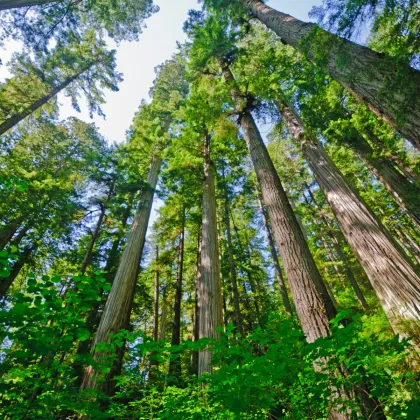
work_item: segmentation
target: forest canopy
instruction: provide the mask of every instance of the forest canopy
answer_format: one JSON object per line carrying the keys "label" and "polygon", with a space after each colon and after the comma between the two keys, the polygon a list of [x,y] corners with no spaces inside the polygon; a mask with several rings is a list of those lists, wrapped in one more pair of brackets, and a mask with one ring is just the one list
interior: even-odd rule
{"label": "forest canopy", "polygon": [[138,107],[123,141],[111,143],[95,123],[73,116],[64,118],[60,98],[67,97],[74,110],[105,117],[104,107],[110,91],[118,94],[124,76],[118,69],[120,44],[128,41],[141,44],[148,18],[159,15],[159,2],[150,0],[0,0],[0,39],[2,49],[18,41],[20,47],[5,64],[9,76],[0,81],[0,416],[5,419],[335,419],[420,419],[420,8],[415,0],[321,0],[309,12],[310,21],[302,21],[260,0],[205,0],[189,11],[183,27],[185,38],[156,70],[148,98],[137,98]]}

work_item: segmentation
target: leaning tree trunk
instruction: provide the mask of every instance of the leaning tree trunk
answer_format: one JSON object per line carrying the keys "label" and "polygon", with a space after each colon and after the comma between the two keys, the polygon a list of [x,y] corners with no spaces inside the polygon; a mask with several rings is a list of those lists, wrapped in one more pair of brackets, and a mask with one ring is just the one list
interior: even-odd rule
{"label": "leaning tree trunk", "polygon": [[[311,199],[312,203],[317,211],[317,214],[314,214],[314,217],[320,217],[326,227],[329,231],[329,234],[335,250],[338,257],[341,261],[343,265],[343,270],[346,277],[350,283],[363,310],[366,311],[368,306],[364,295],[357,281],[351,268],[347,257],[342,249],[336,236],[328,221],[324,215],[320,206],[316,200],[311,190],[309,185],[304,184],[305,188],[309,195]],[[304,195],[306,202],[309,204],[307,197]]]}
{"label": "leaning tree trunk", "polygon": [[[111,284],[115,273],[115,268],[118,264],[119,260],[119,249],[130,214],[133,206],[134,193],[123,214],[121,222],[121,226],[114,239],[107,260],[104,270],[106,279],[108,284]],[[101,293],[101,300],[94,302],[86,317],[85,328],[90,332],[91,336],[96,330],[100,321],[99,315],[106,298],[105,299],[103,290]],[[80,388],[84,378],[83,360],[76,358],[73,367],[76,379],[74,383],[76,388]],[[92,343],[92,338],[87,339],[89,340],[80,341],[77,346],[76,355],[79,356],[85,355],[89,353]]]}
{"label": "leaning tree trunk", "polygon": [[[405,176],[405,177],[413,182],[420,182],[420,174],[416,172],[399,156],[394,151],[387,148],[387,153],[389,157],[398,168]],[[379,138],[375,135],[375,133],[367,128],[363,128],[363,133],[371,143],[375,145],[378,150],[381,150],[387,147],[386,146],[385,143]]]}
{"label": "leaning tree trunk", "polygon": [[420,276],[416,269],[405,257],[401,249],[359,196],[355,193],[344,177],[315,138],[305,138],[303,125],[295,111],[282,103],[281,113],[289,131],[301,145],[303,154],[323,191],[349,244],[357,256],[369,279],[395,332],[405,337],[415,337],[416,342],[419,342],[418,326],[420,319]]}
{"label": "leaning tree trunk", "polygon": [[[111,290],[105,306],[95,338],[93,352],[96,361],[105,355],[94,351],[98,343],[111,343],[110,334],[115,334],[128,327],[135,290],[136,282],[141,259],[156,186],[162,161],[161,157],[155,156],[152,161],[151,167],[147,181],[148,185],[141,194],[139,207],[135,215]],[[86,369],[81,389],[94,389],[101,390],[108,395],[112,395],[115,387],[114,376],[118,373],[124,350],[115,346],[115,351],[117,359],[103,383],[98,377],[98,373],[90,366]]]}
{"label": "leaning tree trunk", "polygon": [[385,120],[420,149],[420,72],[410,67],[408,63],[401,63],[392,58],[376,52],[370,49],[332,34],[311,23],[305,23],[293,17],[275,10],[265,4],[260,0],[240,0],[244,5],[249,8],[254,16],[279,36],[283,42],[304,52],[306,56],[350,92],[359,100],[364,103],[377,115]]}
{"label": "leaning tree trunk", "polygon": [[52,88],[50,92],[32,103],[31,105],[23,110],[17,114],[11,116],[5,120],[0,124],[0,135],[4,134],[7,131],[16,125],[25,118],[34,112],[39,108],[44,105],[55,96],[78,78],[82,74],[90,68],[92,67],[93,63],[73,75],[74,76],[69,77],[55,87]]}
{"label": "leaning tree trunk", "polygon": [[256,192],[262,218],[270,250],[275,270],[276,276],[280,290],[284,307],[287,314],[292,315],[292,309],[290,301],[288,295],[285,281],[283,276],[281,270],[277,253],[271,231],[260,196],[258,190]]}
{"label": "leaning tree trunk", "polygon": [[420,229],[420,189],[397,170],[392,161],[388,159],[376,155],[376,153],[367,141],[361,136],[343,139],[343,142],[347,144],[361,159],[401,207],[411,219],[418,229]]}
{"label": "leaning tree trunk", "polygon": [[[174,312],[174,317],[172,327],[171,346],[179,346],[181,341],[181,313],[182,291],[183,265],[184,255],[185,218],[185,209],[183,209],[181,228],[181,232],[179,241],[178,258],[177,276],[175,293]],[[181,362],[179,352],[172,355],[169,366],[169,375],[172,376],[173,381],[181,376]]]}
{"label": "leaning tree trunk", "polygon": [[[231,86],[231,95],[240,118],[240,123],[261,189],[263,198],[273,229],[274,236],[282,259],[285,271],[290,287],[298,316],[304,333],[308,342],[314,342],[317,338],[326,336],[330,333],[329,320],[335,317],[336,310],[314,261],[301,229],[294,214],[275,168],[252,116],[245,106],[247,102],[241,96],[229,67],[224,66],[222,70],[224,78]],[[363,389],[362,392],[355,391],[360,398],[362,411],[370,415],[378,406],[363,394],[367,391]],[[343,413],[336,409],[331,409],[329,419],[349,419],[353,416],[346,409]],[[346,390],[331,388],[333,395],[345,399],[349,398]],[[377,418],[384,418],[380,414]]]}
{"label": "leaning tree trunk", "polygon": [[329,320],[335,317],[336,313],[335,307],[328,297],[328,293],[313,259],[304,237],[279,178],[253,118],[249,111],[243,108],[244,102],[236,86],[232,73],[226,65],[223,69],[223,74],[225,81],[231,84],[232,97],[238,112],[241,116],[240,123],[261,189],[263,198],[271,223],[274,235],[290,287],[300,321],[308,342],[312,342],[329,334]]}
{"label": "leaning tree trunk", "polygon": [[52,0],[0,0],[0,11],[3,10],[14,9],[16,8],[29,7],[47,4],[50,3],[56,3],[56,1]]}
{"label": "leaning tree trunk", "polygon": [[31,256],[34,249],[35,249],[35,245],[32,245],[24,249],[21,253],[19,257],[15,262],[10,272],[9,276],[4,278],[0,278],[0,299],[3,299],[6,295],[9,289],[20,272],[21,270],[28,261]]}
{"label": "leaning tree trunk", "polygon": [[[201,276],[198,289],[199,334],[199,338],[209,338],[218,339],[221,333],[217,329],[223,326],[223,305],[220,266],[218,247],[217,218],[217,212],[214,173],[214,167],[210,157],[210,135],[206,131],[205,135],[204,156],[204,177],[203,194],[202,217],[202,235],[201,258]],[[207,350],[199,350],[198,375],[200,376],[207,372],[212,373],[213,370],[211,364],[212,352]]]}

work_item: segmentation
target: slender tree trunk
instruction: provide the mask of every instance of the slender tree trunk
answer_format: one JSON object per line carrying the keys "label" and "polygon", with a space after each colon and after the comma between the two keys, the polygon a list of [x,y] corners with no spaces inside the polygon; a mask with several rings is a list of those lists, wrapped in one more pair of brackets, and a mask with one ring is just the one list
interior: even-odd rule
{"label": "slender tree trunk", "polygon": [[[420,149],[420,72],[410,67],[408,63],[398,63],[395,59],[376,52],[370,49],[332,34],[311,23],[305,23],[293,17],[275,10],[265,4],[260,0],[241,0],[244,5],[248,7],[254,16],[279,36],[283,42],[304,52],[306,57],[325,71],[359,100],[365,104],[377,115],[385,120]],[[396,74],[400,77],[400,81],[395,82]]]}
{"label": "slender tree trunk", "polygon": [[[203,151],[204,155],[204,173],[202,227],[201,270],[201,276],[199,286],[199,338],[207,337],[217,339],[220,337],[220,332],[216,329],[223,326],[223,304],[221,283],[220,264],[218,252],[217,213],[214,173],[214,167],[210,157],[210,136],[206,131],[205,136],[205,142]],[[199,350],[198,376],[200,376],[207,372],[212,373],[211,358],[212,360],[212,352],[205,350]]]}
{"label": "slender tree trunk", "polygon": [[[330,236],[335,250],[338,257],[341,261],[343,265],[344,274],[349,281],[363,310],[366,311],[368,306],[364,295],[354,275],[349,262],[336,237],[331,227],[329,222],[323,214],[320,206],[314,196],[310,188],[310,186],[305,184],[305,188],[309,195],[313,204],[317,211],[316,217],[320,217],[323,222],[329,231]],[[306,201],[308,199],[304,196]]]}
{"label": "slender tree trunk", "polygon": [[[114,268],[118,265],[119,259],[119,249],[133,204],[134,194],[132,198],[123,214],[121,224],[121,228],[113,241],[104,270],[106,279],[109,284],[112,284],[113,277],[115,273]],[[92,335],[96,330],[100,321],[100,310],[106,299],[103,292],[101,294],[101,301],[94,302],[87,316],[86,320],[85,327],[90,333]],[[84,373],[83,362],[82,360],[76,360],[73,365],[76,378],[75,385],[77,389],[82,385]],[[76,355],[81,356],[89,353],[92,343],[92,337],[84,341],[79,341],[78,346],[76,351]]]}
{"label": "slender tree trunk", "polygon": [[361,136],[344,139],[344,142],[356,152],[361,159],[382,184],[385,188],[408,215],[419,230],[420,228],[420,189],[397,170],[392,162],[386,158],[378,157],[373,149],[367,141]]}
{"label": "slender tree trunk", "polygon": [[25,118],[31,114],[39,108],[44,105],[61,91],[77,79],[82,74],[90,68],[92,67],[93,63],[78,72],[74,75],[66,79],[58,85],[56,87],[52,88],[50,92],[39,99],[35,101],[28,107],[23,110],[17,114],[11,116],[5,120],[0,124],[0,135],[4,134],[7,131],[16,125]]}
{"label": "slender tree trunk", "polygon": [[311,168],[319,185],[321,186],[343,232],[348,242],[357,256],[369,279],[395,332],[405,337],[411,336],[418,340],[418,323],[420,319],[420,277],[414,266],[405,257],[402,250],[357,194],[353,190],[344,177],[320,145],[316,139],[305,138],[303,125],[296,113],[283,103],[282,114],[290,132],[301,145],[304,156]]}
{"label": "slender tree trunk", "polygon": [[2,251],[7,245],[11,240],[17,231],[19,227],[19,223],[12,223],[8,226],[6,226],[0,229],[0,251]]}
{"label": "slender tree trunk", "polygon": [[[182,292],[183,265],[184,255],[184,245],[185,223],[185,209],[183,209],[180,239],[179,241],[178,258],[177,277],[175,293],[174,314],[172,329],[171,345],[176,346],[180,345],[181,339],[181,314]],[[174,358],[170,360],[169,369],[169,374],[175,379],[180,377],[181,373],[181,362],[179,354],[173,354]]]}
{"label": "slender tree trunk", "polygon": [[[420,182],[420,174],[417,173],[394,152],[391,150],[387,149],[390,158],[394,163],[401,171],[405,176],[405,177],[413,182]],[[376,136],[370,129],[364,128],[364,134],[376,147],[379,151],[387,147],[386,146],[383,141]]]}
{"label": "slender tree trunk", "polygon": [[16,8],[29,7],[47,4],[50,3],[56,3],[56,1],[52,0],[0,0],[0,11],[3,10],[14,9]]}
{"label": "slender tree trunk", "polygon": [[[151,167],[148,178],[148,186],[141,195],[139,207],[135,215],[134,219],[109,296],[104,309],[95,339],[93,349],[95,361],[103,355],[94,351],[98,343],[110,343],[109,334],[115,334],[128,327],[137,278],[144,245],[147,228],[153,202],[154,194],[162,161],[160,157],[155,156],[152,161]],[[115,386],[114,376],[118,373],[123,355],[123,350],[116,347],[117,361],[112,368],[104,383],[98,380],[98,375],[90,365],[86,370],[81,389],[98,389],[109,395],[113,394]]]}
{"label": "slender tree trunk", "polygon": [[226,232],[228,253],[229,263],[229,267],[232,289],[234,307],[235,323],[237,330],[240,334],[243,334],[243,328],[242,317],[240,307],[240,302],[238,286],[237,279],[237,274],[233,250],[232,238],[232,234],[230,225],[229,208],[227,189],[225,187],[224,211],[224,215]]}
{"label": "slender tree trunk", "polygon": [[290,301],[288,295],[285,280],[282,274],[277,253],[271,231],[260,196],[258,190],[256,192],[260,209],[260,211],[265,229],[266,234],[275,270],[276,276],[280,291],[284,307],[287,314],[292,315],[292,309]]}
{"label": "slender tree trunk", "polygon": [[159,266],[158,268],[159,260],[159,248],[156,244],[156,266],[155,270],[154,289],[154,317],[153,340],[158,342],[159,330],[159,276]]}
{"label": "slender tree trunk", "polygon": [[5,278],[0,278],[0,299],[3,299],[6,295],[10,287],[11,286],[23,267],[28,261],[32,254],[35,248],[35,244],[26,248],[21,253],[18,258],[15,262],[13,266],[9,276]]}
{"label": "slender tree trunk", "polygon": [[33,223],[27,223],[27,224],[23,226],[17,234],[18,235],[14,236],[10,242],[10,245],[17,247],[19,247],[20,244],[23,238],[25,238],[29,230],[33,227],[32,224]]}
{"label": "slender tree trunk", "polygon": [[[202,236],[202,232],[200,227],[197,237],[197,248],[196,271],[195,298],[194,312],[193,331],[193,341],[195,342],[199,340],[199,333],[200,323],[199,319],[200,315],[199,310],[199,304],[200,300],[199,295],[199,290],[201,282],[201,258]],[[198,369],[199,351],[193,351],[191,357],[191,373],[197,376],[198,374]]]}
{"label": "slender tree trunk", "polygon": [[84,275],[88,266],[91,262],[93,249],[95,244],[99,237],[101,228],[105,217],[106,207],[103,205],[101,205],[101,210],[98,218],[87,249],[84,256],[81,267],[81,273]]}

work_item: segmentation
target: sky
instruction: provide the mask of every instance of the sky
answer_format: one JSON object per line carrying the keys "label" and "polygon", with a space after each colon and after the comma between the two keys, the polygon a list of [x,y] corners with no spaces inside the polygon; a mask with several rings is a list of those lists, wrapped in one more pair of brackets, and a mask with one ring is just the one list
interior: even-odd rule
{"label": "sky", "polygon": [[[155,77],[154,68],[172,56],[176,51],[176,41],[183,42],[186,38],[182,30],[183,24],[187,17],[188,10],[200,7],[197,0],[155,0],[155,4],[160,7],[160,11],[147,20],[145,29],[138,42],[124,42],[114,48],[117,50],[117,67],[119,72],[123,73],[124,81],[120,83],[118,92],[107,91],[105,95],[106,103],[102,108],[107,118],[96,116],[92,120],[82,102],[81,114],[72,108],[68,99],[61,94],[57,97],[60,104],[60,117],[64,119],[70,116],[75,116],[87,122],[95,122],[103,136],[110,142],[121,142],[125,140],[125,134],[131,124],[134,115],[142,99],[150,100],[148,93]],[[308,13],[312,6],[320,4],[321,0],[272,0],[268,3],[271,7],[303,20],[308,20]],[[8,62],[13,52],[19,50],[20,46],[17,42],[6,41],[4,47],[0,49],[0,56],[4,65]],[[8,75],[7,66],[0,66],[0,82]]]}

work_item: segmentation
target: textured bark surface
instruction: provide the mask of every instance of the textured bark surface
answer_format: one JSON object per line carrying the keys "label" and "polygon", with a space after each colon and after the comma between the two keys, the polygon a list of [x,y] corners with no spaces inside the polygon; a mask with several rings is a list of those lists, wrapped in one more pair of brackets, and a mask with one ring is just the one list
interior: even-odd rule
{"label": "textured bark surface", "polygon": [[[201,274],[198,290],[199,332],[199,338],[203,338],[207,337],[216,339],[220,337],[220,332],[215,329],[223,326],[223,306],[218,242],[217,223],[217,212],[214,173],[214,168],[210,156],[210,138],[208,133],[205,134],[204,159],[204,176],[203,195],[202,218]],[[206,372],[212,372],[212,368],[211,363],[212,353],[205,350],[199,351],[198,374],[200,376]]]}
{"label": "textured bark surface", "polygon": [[395,332],[399,333],[403,336],[418,336],[418,332],[420,317],[420,276],[416,269],[407,259],[398,245],[362,200],[354,191],[324,150],[315,139],[305,139],[303,124],[289,107],[283,105],[282,114],[284,119],[288,121],[289,131],[301,145],[303,153],[326,197],[335,215],[343,233],[359,260],[369,279]]}
{"label": "textured bark surface", "polygon": [[2,10],[15,9],[15,8],[28,7],[46,4],[56,2],[52,0],[0,0],[0,11]]}
{"label": "textured bark surface", "polygon": [[[110,343],[109,334],[114,334],[128,327],[138,272],[142,255],[155,190],[162,161],[160,157],[154,157],[152,163],[148,178],[148,186],[141,195],[139,207],[135,215],[112,287],[104,309],[98,329],[95,338],[93,349],[95,359],[104,356],[95,352],[95,348],[98,343]],[[100,389],[110,396],[114,390],[114,384],[113,377],[118,367],[118,362],[112,370],[105,382],[97,381],[97,374],[90,365],[87,369],[86,367],[82,388]],[[115,350],[119,353],[117,359],[121,358],[123,353],[120,348]]]}
{"label": "textured bark surface", "polygon": [[265,212],[260,196],[257,190],[257,196],[261,214],[269,246],[275,270],[276,276],[285,310],[289,315],[292,314],[292,309],[290,301],[288,295],[285,280],[282,274],[277,253],[274,242],[272,234]]}
{"label": "textured bark surface", "polygon": [[[363,310],[367,310],[367,303],[363,293],[357,281],[351,268],[347,257],[342,249],[338,240],[334,232],[325,216],[323,215],[322,210],[315,198],[309,186],[310,185],[305,185],[306,190],[311,198],[312,203],[315,207],[317,211],[316,216],[314,213],[314,216],[320,217],[325,226],[329,229],[329,235],[334,247],[337,256],[341,261],[343,265],[343,271],[346,277],[350,283]],[[306,195],[304,200],[307,200]],[[310,203],[307,201],[308,205]]]}
{"label": "textured bark surface", "polygon": [[412,220],[419,230],[420,228],[420,189],[406,177],[398,171],[391,160],[377,156],[375,152],[368,142],[361,136],[357,136],[357,138],[348,139],[344,139],[345,143],[354,150],[366,165]]}
{"label": "textured bark surface", "polygon": [[16,125],[25,118],[31,114],[39,108],[47,103],[51,99],[73,82],[82,74],[90,68],[94,64],[92,64],[70,77],[65,80],[57,86],[51,89],[51,91],[46,95],[32,103],[31,105],[19,113],[11,116],[4,121],[0,125],[0,135],[4,134],[7,131]]}
{"label": "textured bark surface", "polygon": [[0,251],[2,251],[10,241],[12,239],[18,228],[18,225],[14,224],[11,225],[0,229]]}
{"label": "textured bark surface", "polygon": [[[179,242],[177,275],[175,291],[174,316],[172,327],[171,345],[176,346],[180,344],[181,340],[181,313],[182,291],[183,270],[184,252],[185,221],[185,210],[183,210],[181,232]],[[176,377],[181,375],[181,363],[178,354],[173,356],[177,356],[170,360],[169,370],[169,374]]]}
{"label": "textured bark surface", "polygon": [[[260,0],[241,0],[243,4],[249,8],[254,16],[279,36],[283,42],[295,48],[305,51],[307,57],[330,75],[335,80],[371,109],[377,115],[385,120],[416,146],[420,149],[420,72],[411,68],[408,64],[397,64],[395,60],[373,51],[368,48],[329,33],[311,23],[305,23],[291,16],[275,10],[265,4]],[[399,83],[395,83],[396,74],[404,79]]]}
{"label": "textured bark surface", "polygon": [[270,219],[274,235],[290,287],[297,312],[304,332],[308,341],[313,343],[317,338],[329,335],[329,319],[333,318],[336,314],[333,303],[326,298],[327,291],[320,275],[279,178],[260,134],[251,114],[243,108],[243,101],[238,90],[235,86],[233,76],[228,67],[223,67],[223,74],[225,81],[231,84],[231,92],[236,108],[241,115],[240,124],[247,144],[262,193],[264,203]]}

